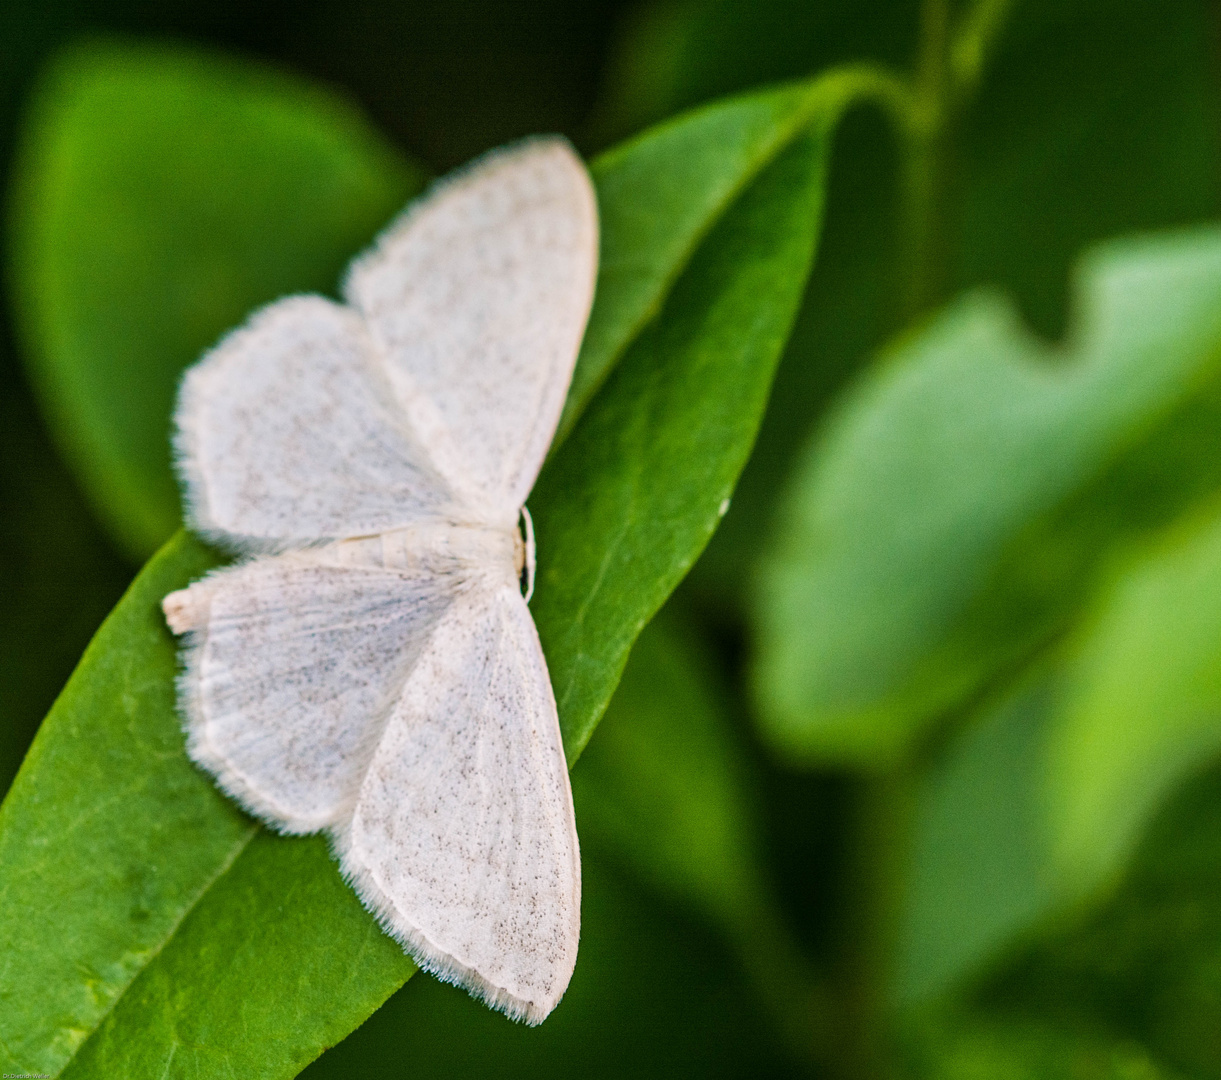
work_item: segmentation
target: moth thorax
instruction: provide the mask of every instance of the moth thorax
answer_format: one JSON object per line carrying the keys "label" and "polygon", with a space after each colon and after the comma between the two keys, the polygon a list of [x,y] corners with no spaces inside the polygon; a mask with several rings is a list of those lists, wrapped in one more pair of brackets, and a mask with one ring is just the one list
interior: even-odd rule
{"label": "moth thorax", "polygon": [[493,572],[502,571],[507,578],[515,580],[520,576],[525,557],[523,541],[517,530],[504,530],[486,526],[444,523],[428,523],[391,531],[372,539],[377,546],[376,560],[387,568],[410,570],[425,568],[443,571],[448,567],[482,568]]}

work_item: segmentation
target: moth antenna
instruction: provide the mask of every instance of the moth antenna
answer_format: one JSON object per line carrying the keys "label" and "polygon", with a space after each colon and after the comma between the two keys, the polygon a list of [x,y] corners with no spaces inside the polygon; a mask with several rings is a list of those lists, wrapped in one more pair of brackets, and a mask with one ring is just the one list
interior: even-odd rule
{"label": "moth antenna", "polygon": [[524,524],[526,587],[524,598],[528,605],[533,594],[535,581],[536,561],[535,535],[531,516],[527,508],[523,505],[520,512]]}

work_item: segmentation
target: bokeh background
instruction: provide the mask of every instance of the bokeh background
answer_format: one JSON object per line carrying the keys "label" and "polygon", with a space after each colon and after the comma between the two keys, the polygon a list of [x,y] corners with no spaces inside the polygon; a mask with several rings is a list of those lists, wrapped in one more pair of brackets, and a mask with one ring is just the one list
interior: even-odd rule
{"label": "bokeh background", "polygon": [[[238,3],[234,0],[82,3],[6,0],[0,6],[0,166],[7,177],[27,97],[44,65],[64,46],[96,34],[185,41],[262,59],[342,89],[398,144],[434,175],[521,134],[559,130],[590,154],[688,105],[860,57],[908,66],[915,50],[917,5],[903,0],[644,0],[461,0]],[[1221,5],[1195,0],[1025,0],[1015,6],[978,101],[956,128],[940,296],[985,281],[1009,288],[1034,330],[1054,338],[1063,330],[1069,267],[1082,248],[1101,237],[1212,219],[1221,207]],[[675,601],[713,652],[716,679],[758,791],[765,858],[789,920],[809,957],[830,957],[848,914],[840,887],[856,787],[844,775],[788,770],[760,748],[740,703],[746,620],[744,590],[795,451],[844,382],[902,324],[895,147],[882,118],[866,109],[850,117],[838,137],[822,251],[757,449],[724,525]],[[314,1075],[401,1076],[422,1068],[458,1075],[547,1076],[766,1076],[790,1072],[736,950],[694,912],[587,839],[585,919],[581,966],[566,1005],[539,1032],[516,1028],[428,978],[416,978],[360,1031],[313,1066]],[[29,389],[6,306],[0,336],[0,790],[8,784],[33,733],[97,626],[137,570],[100,526],[54,446]]]}

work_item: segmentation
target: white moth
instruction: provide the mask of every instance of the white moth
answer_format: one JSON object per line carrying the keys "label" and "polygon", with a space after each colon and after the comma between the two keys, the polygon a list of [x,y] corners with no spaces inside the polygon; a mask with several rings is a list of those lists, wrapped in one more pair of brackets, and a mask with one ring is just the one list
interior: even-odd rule
{"label": "white moth", "polygon": [[424,967],[517,1019],[537,1024],[554,1008],[572,977],[579,935],[580,862],[570,788],[552,688],[520,576],[533,574],[533,536],[519,533],[519,518],[554,434],[592,301],[598,256],[597,206],[587,171],[565,141],[539,138],[487,156],[413,204],[347,272],[344,306],[318,296],[287,297],[261,310],[186,373],[178,401],[176,449],[193,528],[248,559],[166,597],[162,609],[173,632],[189,634],[179,690],[191,757],[246,809],[285,834],[328,832],[346,878],[388,932]]}

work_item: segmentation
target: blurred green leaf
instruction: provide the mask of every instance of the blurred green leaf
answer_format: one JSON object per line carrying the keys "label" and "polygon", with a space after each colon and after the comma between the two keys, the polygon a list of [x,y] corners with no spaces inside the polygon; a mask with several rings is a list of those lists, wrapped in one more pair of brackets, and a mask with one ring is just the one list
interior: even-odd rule
{"label": "blurred green leaf", "polygon": [[1221,339],[1221,237],[1206,231],[1108,245],[1087,258],[1078,278],[1076,320],[1063,346],[1052,348],[1025,333],[1011,305],[994,293],[972,293],[894,348],[886,361],[858,383],[803,460],[790,491],[779,539],[769,555],[757,609],[759,640],[755,685],[767,734],[784,752],[799,759],[878,765],[900,756],[938,713],[956,704],[1049,631],[1043,609],[1020,613],[1023,583],[998,582],[1004,617],[979,606],[1014,544],[1037,522],[1098,480],[1113,460],[1204,387],[1215,372]]}
{"label": "blurred green leaf", "polygon": [[1091,619],[1072,665],[1072,686],[1050,732],[1048,793],[1054,855],[1063,874],[1090,882],[1113,871],[1130,851],[1151,813],[1183,779],[1221,751],[1221,518],[1213,511],[1181,526],[1117,578]]}
{"label": "blurred green leaf", "polygon": [[1174,792],[1221,752],[1221,602],[1221,531],[1215,505],[1169,528],[1157,538],[1114,556],[1074,630],[1012,689],[986,707],[947,745],[927,777],[913,826],[915,840],[900,944],[896,996],[907,1001],[927,999],[990,967],[1052,916],[1079,907],[1122,877],[1145,830]]}
{"label": "blurred green leaf", "polygon": [[1221,867],[1221,775],[1215,762],[1182,786],[1159,812],[1141,840],[1132,868],[1106,904],[1064,919],[1028,946],[974,995],[977,1006],[994,1014],[1035,1018],[1044,1023],[1100,1028],[1144,1045],[1160,1059],[1191,1077],[1221,1077]]}
{"label": "blurred green leaf", "polygon": [[1050,832],[1045,803],[1047,718],[1059,703],[1057,673],[1045,665],[1037,669],[998,701],[989,701],[921,774],[909,827],[911,839],[895,946],[892,999],[901,1006],[926,1003],[961,987],[1012,948],[1015,941],[1066,900],[1050,854]]}
{"label": "blurred green leaf", "polygon": [[820,1039],[831,1023],[831,1009],[791,934],[760,859],[754,793],[748,789],[749,774],[729,716],[729,694],[706,650],[680,618],[665,608],[636,641],[621,683],[599,727],[599,737],[584,754],[572,778],[581,837],[593,840],[656,889],[683,902],[719,927],[734,950],[796,1060],[807,1064],[821,1050]]}
{"label": "blurred green leaf", "polygon": [[909,1041],[908,1051],[913,1063],[912,1074],[922,1080],[1103,1080],[1172,1080],[1181,1074],[1154,1057],[1139,1043],[1096,1028],[1055,1024],[1024,1018],[967,1015],[929,1024]]}
{"label": "blurred green leaf", "polygon": [[422,174],[382,140],[347,103],[314,86],[263,67],[179,47],[104,43],[78,47],[63,55],[47,74],[29,110],[11,205],[13,280],[30,373],[53,433],[98,513],[130,556],[143,559],[177,528],[181,514],[168,451],[172,398],[180,371],[253,308],[286,293],[332,288],[344,264],[422,184]]}
{"label": "blurred green leaf", "polygon": [[[36,993],[16,965],[6,966],[0,995],[24,1000],[20,1012],[0,1014],[0,1046],[9,1045],[15,1068],[57,1070],[70,1060],[78,1076],[202,1069],[227,1060],[241,1073],[287,1076],[371,1012],[413,969],[395,945],[377,932],[316,842],[265,838],[221,799],[184,756],[173,713],[172,645],[157,616],[156,601],[212,564],[197,542],[179,538],[149,565],[92,647],[85,668],[48,719],[3,811],[0,875],[12,892],[5,906],[31,965],[51,938],[65,970]],[[828,127],[842,105],[842,85],[833,82],[809,134],[797,138],[724,215],[699,249],[662,311],[622,360],[550,464],[533,501],[541,546],[535,612],[557,692],[570,760],[584,744],[613,691],[633,640],[706,543],[749,449],[818,239]],[[122,739],[151,752],[130,771],[73,782],[71,798],[61,795],[55,761],[92,754],[78,736],[104,702]],[[166,889],[133,906],[131,895],[157,863],[146,847],[124,848],[130,835],[150,833],[162,829],[156,851],[174,853]],[[121,780],[137,783],[150,803],[134,807],[124,796]],[[46,806],[61,801],[66,820],[43,832]],[[104,837],[105,875],[86,873]],[[120,671],[104,694],[98,671]],[[342,1008],[324,1007],[332,992],[343,998]],[[261,909],[276,931],[261,932]],[[69,824],[88,821],[87,836]]]}
{"label": "blurred green leaf", "polygon": [[751,801],[746,785],[745,767],[726,713],[725,695],[710,660],[675,617],[662,613],[640,635],[615,695],[599,727],[599,740],[584,754],[572,780],[582,834],[596,837],[653,886],[678,897],[721,925],[736,931],[767,895],[756,853]]}

